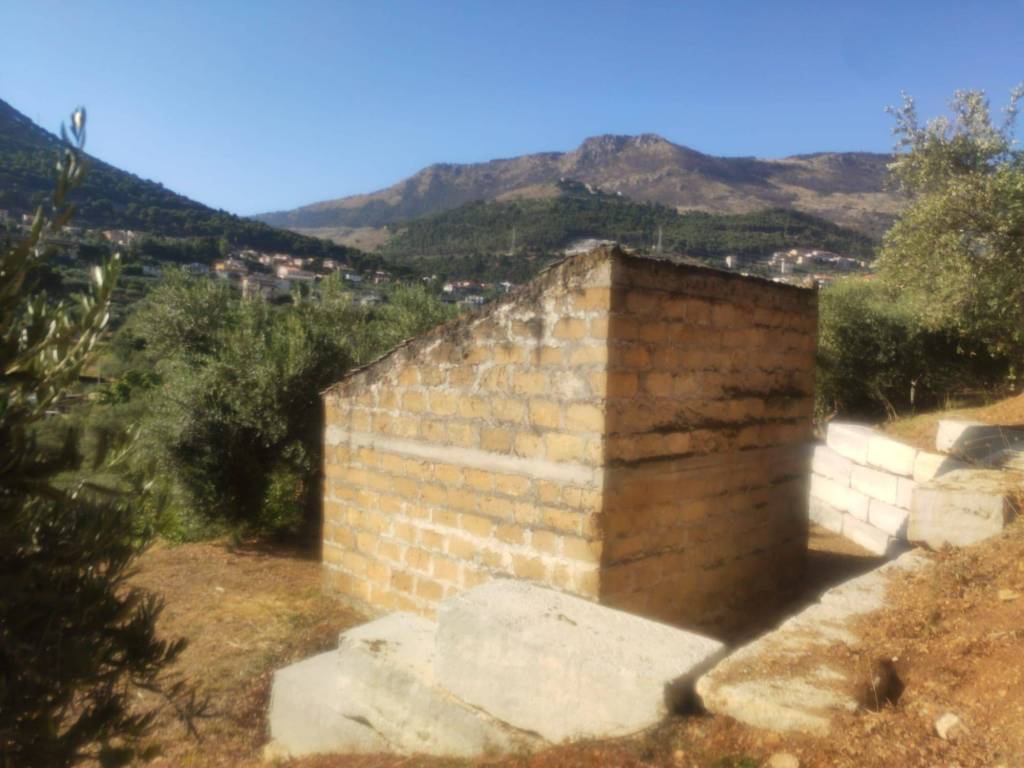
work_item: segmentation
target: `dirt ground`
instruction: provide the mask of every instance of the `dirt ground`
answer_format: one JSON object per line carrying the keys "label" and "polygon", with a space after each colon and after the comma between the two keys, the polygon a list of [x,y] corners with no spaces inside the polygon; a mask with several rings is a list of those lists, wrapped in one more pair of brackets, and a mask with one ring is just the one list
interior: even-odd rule
{"label": "dirt ground", "polygon": [[[400,766],[534,768],[565,766],[701,766],[753,768],[781,750],[797,756],[801,766],[1024,766],[1024,524],[1015,524],[999,539],[967,550],[938,552],[936,569],[928,576],[902,576],[892,586],[892,607],[871,619],[868,650],[846,661],[863,665],[872,659],[895,658],[906,689],[896,706],[849,716],[829,739],[778,735],[737,724],[727,718],[702,715],[674,717],[648,733],[613,742],[573,744],[526,757],[487,762],[381,756],[323,756],[290,762],[296,768],[396,768]],[[293,549],[232,548],[222,542],[156,548],[143,557],[137,582],[163,594],[168,604],[160,624],[166,635],[187,635],[192,643],[177,667],[211,697],[211,716],[199,723],[200,740],[193,739],[168,715],[161,716],[155,736],[165,750],[152,766],[258,766],[265,737],[265,716],[271,670],[336,645],[337,633],[360,619],[319,594],[319,565],[316,559]],[[866,570],[878,563],[849,542],[813,528],[804,602],[829,586]],[[954,744],[934,735],[933,721],[947,710],[959,715],[969,730]]]}
{"label": "dirt ground", "polygon": [[1024,426],[1024,394],[978,407],[932,412],[880,425],[881,429],[896,438],[923,450],[934,452],[938,420],[945,419],[972,420],[994,425],[1009,426]]}

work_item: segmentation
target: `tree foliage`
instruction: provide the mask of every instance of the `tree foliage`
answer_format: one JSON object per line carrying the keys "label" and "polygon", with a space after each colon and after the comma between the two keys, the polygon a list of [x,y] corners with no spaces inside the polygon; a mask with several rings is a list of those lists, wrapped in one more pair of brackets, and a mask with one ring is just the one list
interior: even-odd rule
{"label": "tree foliage", "polygon": [[[83,177],[84,111],[73,114],[70,140],[64,138],[51,205],[39,208],[27,236],[0,249],[0,584],[0,765],[64,766],[92,757],[108,766],[130,761],[154,713],[135,709],[133,687],[160,688],[160,671],[181,652],[184,643],[159,641],[154,628],[161,602],[127,583],[128,569],[146,541],[135,516],[135,496],[91,482],[58,483],[57,474],[79,467],[78,435],[68,432],[57,450],[48,450],[38,441],[37,432],[73,387],[93,353],[107,322],[109,300],[118,271],[116,261],[92,269],[90,291],[71,303],[50,301],[34,282],[32,269],[46,258],[44,239],[69,222],[74,211],[67,198]],[[124,444],[102,452],[108,465],[124,458]]]}
{"label": "tree foliage", "polygon": [[885,281],[913,305],[925,325],[932,330],[950,328],[966,339],[980,339],[994,354],[1009,354],[1019,362],[1024,351],[1024,154],[1015,147],[1014,129],[1018,103],[1024,88],[1014,90],[1000,125],[993,120],[986,95],[978,91],[957,91],[951,103],[951,115],[920,124],[912,98],[905,97],[901,108],[891,110],[896,118],[897,156],[891,170],[897,183],[911,198],[911,204],[885,237],[880,264]]}
{"label": "tree foliage", "polygon": [[291,305],[275,306],[256,298],[243,300],[215,281],[173,273],[141,304],[123,332],[137,335],[156,364],[160,383],[150,394],[150,417],[145,424],[146,439],[176,493],[182,513],[260,533],[292,531],[317,524],[323,419],[319,392],[342,377],[351,368],[450,316],[451,310],[419,288],[397,287],[382,306],[369,311],[353,303],[336,277],[324,281],[315,297],[294,296]]}

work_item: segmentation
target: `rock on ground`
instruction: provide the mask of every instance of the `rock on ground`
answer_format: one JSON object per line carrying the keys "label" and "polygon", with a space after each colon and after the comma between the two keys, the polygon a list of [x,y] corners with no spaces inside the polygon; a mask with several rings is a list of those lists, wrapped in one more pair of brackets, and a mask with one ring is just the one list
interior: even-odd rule
{"label": "rock on ground", "polygon": [[836,642],[855,647],[861,641],[853,629],[857,619],[884,607],[889,574],[895,569],[921,568],[928,560],[919,552],[910,552],[866,574],[826,591],[818,602],[792,617],[775,630],[734,651],[697,682],[696,690],[705,708],[715,714],[726,715],[752,726],[777,731],[795,731],[821,735],[829,732],[835,715],[862,707],[863,682],[849,672],[832,666],[820,658]]}

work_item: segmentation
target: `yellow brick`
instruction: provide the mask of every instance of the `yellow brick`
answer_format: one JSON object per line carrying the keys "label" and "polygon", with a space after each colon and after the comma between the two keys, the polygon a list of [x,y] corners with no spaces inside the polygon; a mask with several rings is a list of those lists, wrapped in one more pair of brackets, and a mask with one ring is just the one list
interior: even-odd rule
{"label": "yellow brick", "polygon": [[538,485],[538,495],[540,502],[548,504],[557,503],[562,494],[562,487],[555,483],[548,481],[541,481]]}
{"label": "yellow brick", "polygon": [[391,588],[400,592],[412,592],[416,584],[416,580],[410,572],[406,570],[391,570]]}
{"label": "yellow brick", "polygon": [[478,447],[480,444],[480,435],[476,427],[466,424],[450,423],[447,428],[448,440],[454,445],[462,447]]}
{"label": "yellow brick", "polygon": [[432,391],[429,396],[430,412],[435,415],[441,415],[445,416],[455,414],[457,407],[457,399],[452,395],[446,392]]}
{"label": "yellow brick", "polygon": [[626,307],[629,312],[639,315],[651,315],[656,313],[659,309],[660,303],[656,294],[644,291],[631,291],[626,298]]}
{"label": "yellow brick", "polygon": [[387,565],[377,560],[369,562],[367,569],[367,576],[372,580],[381,584],[386,585],[390,584],[391,568]]}
{"label": "yellow brick", "polygon": [[534,399],[529,401],[529,420],[532,426],[547,429],[559,429],[561,421],[561,409],[559,404],[549,401]]}
{"label": "yellow brick", "polygon": [[459,416],[463,418],[478,419],[486,419],[490,417],[491,409],[490,401],[484,398],[473,396],[465,396],[459,398],[457,402],[458,412]]}
{"label": "yellow brick", "polygon": [[598,346],[578,347],[570,352],[570,364],[575,366],[577,365],[606,364],[608,360],[608,353],[607,346]]}
{"label": "yellow brick", "polygon": [[486,516],[501,519],[511,518],[514,513],[514,503],[508,500],[500,497],[488,496],[481,497],[479,511]]}
{"label": "yellow brick", "polygon": [[548,433],[545,438],[546,455],[549,461],[580,461],[583,457],[584,442],[579,436],[556,433]]}
{"label": "yellow brick", "polygon": [[481,430],[480,435],[480,448],[486,451],[507,452],[511,450],[512,434],[509,430],[499,428],[487,427]]}
{"label": "yellow brick", "polygon": [[525,407],[522,401],[509,399],[497,399],[492,402],[492,411],[494,418],[500,421],[511,422],[521,422],[525,414]]}
{"label": "yellow brick", "polygon": [[460,522],[462,530],[478,537],[485,538],[490,536],[494,525],[491,520],[487,518],[469,514],[462,514]]}
{"label": "yellow brick", "polygon": [[597,596],[599,588],[599,573],[595,568],[588,570],[578,570],[573,573],[573,590],[578,594],[585,596]]}
{"label": "yellow brick", "polygon": [[526,494],[530,491],[532,482],[530,478],[519,475],[495,475],[495,490],[499,493],[511,496],[521,496]]}
{"label": "yellow brick", "polygon": [[365,574],[368,562],[366,557],[351,551],[346,551],[341,554],[341,565],[349,572],[356,575],[361,575]]}
{"label": "yellow brick", "polygon": [[542,513],[541,509],[530,503],[523,502],[515,504],[514,513],[514,518],[516,522],[522,525],[531,526],[537,524],[542,519]]}
{"label": "yellow brick", "polygon": [[589,324],[589,337],[602,340],[608,338],[609,332],[609,316],[600,316],[592,319]]}
{"label": "yellow brick", "polygon": [[402,547],[394,542],[383,540],[379,542],[377,554],[379,558],[394,562],[398,562],[402,560]]}
{"label": "yellow brick", "polygon": [[445,464],[437,464],[434,467],[433,477],[439,483],[451,487],[451,486],[458,487],[462,485],[464,477],[462,468],[456,466]]}
{"label": "yellow brick", "polygon": [[464,588],[469,589],[487,582],[491,580],[491,576],[484,571],[476,569],[471,569],[467,567],[463,573],[463,584]]}
{"label": "yellow brick", "polygon": [[627,398],[631,398],[635,396],[637,392],[637,379],[636,374],[630,372],[614,371],[607,372],[607,395],[610,397]]}
{"label": "yellow brick", "polygon": [[607,396],[608,388],[608,379],[609,373],[602,371],[600,372],[592,373],[589,378],[591,392],[596,397],[602,398]]}
{"label": "yellow brick", "polygon": [[504,344],[494,349],[493,354],[493,359],[496,364],[511,364],[520,363],[525,360],[525,350],[521,347],[511,344]]}
{"label": "yellow brick", "polygon": [[513,555],[512,562],[514,575],[518,578],[536,581],[541,581],[545,580],[546,572],[543,561],[539,558],[520,555]]}
{"label": "yellow brick", "polygon": [[545,374],[535,371],[519,371],[515,376],[513,390],[519,394],[530,395],[536,395],[545,393],[547,389],[547,379]]}
{"label": "yellow brick", "polygon": [[405,368],[399,373],[397,381],[401,386],[414,386],[419,384],[419,370],[416,368],[411,366]]}
{"label": "yellow brick", "polygon": [[474,558],[478,550],[478,546],[470,540],[459,537],[453,537],[449,540],[448,549],[448,553],[453,557],[463,560],[469,560]]}
{"label": "yellow brick", "polygon": [[593,405],[581,404],[571,404],[566,411],[566,428],[573,430],[597,432],[604,430],[605,418],[603,411]]}
{"label": "yellow brick", "polygon": [[552,532],[540,530],[534,530],[531,534],[531,545],[535,550],[549,554],[557,554],[558,549],[559,537]]}
{"label": "yellow brick", "polygon": [[577,513],[568,511],[560,508],[545,506],[540,511],[540,521],[545,527],[568,533],[577,533],[580,529],[581,516]]}
{"label": "yellow brick", "polygon": [[497,527],[495,537],[501,541],[512,544],[522,544],[525,537],[525,533],[524,529],[516,525],[502,524]]}
{"label": "yellow brick", "polygon": [[672,376],[666,373],[659,372],[645,374],[643,381],[644,390],[648,393],[656,397],[670,397],[673,391],[673,383]]}
{"label": "yellow brick", "polygon": [[418,544],[433,551],[437,552],[442,551],[446,542],[445,537],[439,533],[435,531],[424,529],[420,529],[418,533]]}
{"label": "yellow brick", "polygon": [[582,310],[603,309],[611,307],[611,292],[610,288],[604,287],[591,287],[573,295],[572,300],[573,305]]}
{"label": "yellow brick", "polygon": [[510,379],[509,370],[506,366],[496,366],[487,370],[480,378],[480,382],[479,386],[481,390],[501,394],[505,394],[508,392]]}
{"label": "yellow brick", "polygon": [[515,434],[514,445],[514,450],[517,455],[527,458],[543,458],[545,454],[544,442],[542,437],[533,433],[525,432],[519,432]]}
{"label": "yellow brick", "polygon": [[475,512],[478,508],[478,496],[476,492],[462,489],[448,489],[448,503],[451,508],[461,511],[466,511]]}
{"label": "yellow brick", "polygon": [[490,492],[494,486],[494,476],[491,472],[473,469],[467,469],[465,472],[465,482],[468,487],[481,491]]}
{"label": "yellow brick", "polygon": [[408,566],[416,570],[425,572],[429,569],[430,553],[425,550],[418,548],[410,547],[405,554],[405,561]]}
{"label": "yellow brick", "polygon": [[541,347],[535,355],[535,360],[538,365],[561,365],[563,362],[563,353],[560,348],[550,347]]}
{"label": "yellow brick", "polygon": [[447,442],[447,432],[446,425],[443,421],[425,420],[420,423],[421,437],[428,442],[441,443]]}
{"label": "yellow brick", "polygon": [[424,411],[425,401],[424,396],[418,392],[407,392],[403,394],[401,399],[402,405],[402,409],[409,412],[418,413]]}
{"label": "yellow brick", "polygon": [[601,541],[590,541],[575,537],[563,537],[562,542],[562,554],[567,558],[589,562],[595,562],[599,561],[601,552]]}
{"label": "yellow brick", "polygon": [[408,416],[398,416],[392,424],[392,434],[401,437],[409,438],[418,436],[418,419]]}
{"label": "yellow brick", "polygon": [[434,509],[431,514],[431,520],[436,524],[450,528],[458,528],[458,514],[453,511],[445,509]]}
{"label": "yellow brick", "polygon": [[371,554],[375,553],[378,540],[377,536],[371,533],[363,532],[359,532],[356,536],[356,546],[359,551]]}
{"label": "yellow brick", "polygon": [[450,559],[435,557],[433,560],[432,575],[436,578],[450,582],[461,583],[461,568],[460,564]]}
{"label": "yellow brick", "polygon": [[440,486],[428,484],[424,484],[421,489],[421,497],[424,503],[431,505],[443,505],[447,503],[447,492],[445,488]]}
{"label": "yellow brick", "polygon": [[432,601],[439,601],[443,598],[444,592],[443,588],[439,583],[419,577],[417,581],[415,593],[418,597]]}
{"label": "yellow brick", "polygon": [[553,333],[554,337],[560,339],[580,339],[587,335],[587,325],[584,321],[573,318],[562,318],[556,324]]}

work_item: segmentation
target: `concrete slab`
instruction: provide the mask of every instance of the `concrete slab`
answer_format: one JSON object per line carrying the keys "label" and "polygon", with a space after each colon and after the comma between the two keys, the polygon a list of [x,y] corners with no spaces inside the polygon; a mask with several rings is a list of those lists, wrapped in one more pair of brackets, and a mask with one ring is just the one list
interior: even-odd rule
{"label": "concrete slab", "polygon": [[887,472],[908,477],[912,475],[917,452],[915,448],[883,435],[876,434],[871,437],[868,445],[867,464]]}
{"label": "concrete slab", "polygon": [[425,754],[456,757],[473,757],[523,752],[539,745],[535,735],[523,733],[465,704],[434,682],[435,622],[413,614],[395,613],[343,633],[337,650],[276,672],[271,700],[270,727],[274,753],[296,756],[318,752]]}
{"label": "concrete slab", "polygon": [[873,498],[892,504],[896,503],[898,495],[898,477],[887,472],[863,466],[856,466],[851,475],[851,488]]}
{"label": "concrete slab", "polygon": [[997,535],[1018,511],[1016,497],[1022,488],[1018,474],[998,470],[966,469],[945,474],[924,485],[918,487],[914,494],[908,525],[908,539],[935,548],[948,544],[955,546],[966,546]]}
{"label": "concrete slab", "polygon": [[668,711],[690,693],[694,679],[722,656],[725,647],[718,641],[524,582],[500,579],[443,601],[439,609],[436,667],[437,681],[461,699],[500,720],[554,742],[593,737],[606,738],[635,733],[660,721]]}
{"label": "concrete slab", "polygon": [[869,426],[850,422],[838,422],[834,421],[829,423],[826,435],[826,445],[840,455],[858,464],[866,464],[870,439],[876,434]]}
{"label": "concrete slab", "polygon": [[940,475],[959,469],[968,468],[968,465],[964,462],[944,454],[932,453],[921,451],[916,456],[913,474],[913,480],[918,483],[927,482]]}
{"label": "concrete slab", "polygon": [[820,660],[824,650],[836,643],[843,643],[856,650],[861,641],[855,628],[861,626],[858,619],[884,607],[890,574],[895,570],[923,568],[928,560],[917,552],[912,552],[826,592],[820,601],[785,622],[777,629],[736,650],[698,680],[696,690],[706,710],[758,727],[781,732],[794,731],[820,735],[827,734],[838,716],[862,707],[860,697],[864,682],[854,673],[832,667]]}
{"label": "concrete slab", "polygon": [[936,449],[940,452],[966,459],[980,459],[999,450],[1024,448],[1024,430],[986,424],[974,421],[950,420],[939,420],[937,429]]}
{"label": "concrete slab", "polygon": [[814,447],[812,463],[812,473],[825,477],[844,486],[849,486],[850,476],[854,463],[826,445],[818,445]]}

